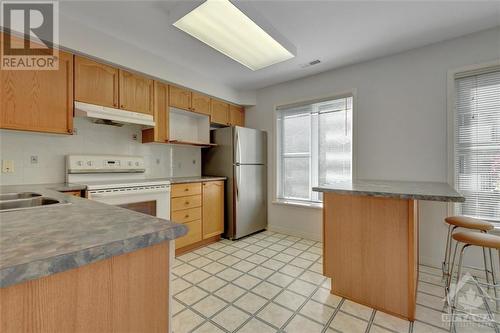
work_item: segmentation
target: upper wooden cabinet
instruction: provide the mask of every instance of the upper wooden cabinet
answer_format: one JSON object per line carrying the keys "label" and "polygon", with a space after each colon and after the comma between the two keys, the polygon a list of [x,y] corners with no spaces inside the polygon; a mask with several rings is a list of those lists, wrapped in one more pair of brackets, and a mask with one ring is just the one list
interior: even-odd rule
{"label": "upper wooden cabinet", "polygon": [[186,110],[191,111],[192,96],[190,91],[186,89],[171,85],[169,88],[169,105],[177,108]]}
{"label": "upper wooden cabinet", "polygon": [[230,125],[235,126],[244,126],[245,119],[244,108],[239,106],[231,105],[229,107],[229,121]]}
{"label": "upper wooden cabinet", "polygon": [[229,104],[215,99],[211,99],[211,122],[214,123],[225,125],[229,125]]}
{"label": "upper wooden cabinet", "polygon": [[116,108],[118,107],[118,98],[119,70],[111,66],[105,65],[83,57],[75,56],[74,64],[75,76],[75,100],[82,102]]}
{"label": "upper wooden cabinet", "polygon": [[219,235],[224,232],[224,181],[213,181],[209,182],[204,182],[202,187],[203,205],[202,209],[203,239],[204,239]]}
{"label": "upper wooden cabinet", "polygon": [[119,95],[120,109],[147,114],[153,114],[153,80],[124,70],[119,70]]}
{"label": "upper wooden cabinet", "polygon": [[167,142],[169,137],[169,114],[168,110],[169,90],[169,85],[156,81],[154,81],[154,100],[153,107],[154,111],[153,115],[155,123],[155,128],[146,129],[142,131],[142,143],[155,142]]}
{"label": "upper wooden cabinet", "polygon": [[204,114],[210,116],[211,112],[210,111],[210,97],[205,95],[193,92],[192,93],[192,111],[198,113]]}
{"label": "upper wooden cabinet", "polygon": [[59,70],[0,70],[0,128],[43,132],[68,134],[72,133],[73,127],[73,55],[59,50]]}

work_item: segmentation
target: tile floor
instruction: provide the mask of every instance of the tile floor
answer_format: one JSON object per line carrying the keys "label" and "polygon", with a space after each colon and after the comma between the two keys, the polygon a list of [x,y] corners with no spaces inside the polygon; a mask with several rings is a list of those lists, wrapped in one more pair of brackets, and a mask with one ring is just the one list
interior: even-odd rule
{"label": "tile floor", "polygon": [[[449,328],[442,322],[443,300],[443,283],[439,269],[424,266],[420,267],[416,320],[413,324],[387,314],[330,294],[330,281],[322,275],[322,243],[267,231],[236,241],[224,240],[176,258],[173,270],[173,333],[196,332],[238,332],[245,333],[290,332],[310,333],[319,332],[370,332],[374,333],[403,332],[418,333],[445,332]],[[460,332],[494,332],[492,328],[474,326],[456,330]]]}

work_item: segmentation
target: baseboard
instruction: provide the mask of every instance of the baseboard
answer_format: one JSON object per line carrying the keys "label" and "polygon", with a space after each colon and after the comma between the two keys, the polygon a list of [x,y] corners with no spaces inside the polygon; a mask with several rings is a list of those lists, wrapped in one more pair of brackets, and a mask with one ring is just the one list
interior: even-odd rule
{"label": "baseboard", "polygon": [[322,241],[322,235],[320,234],[303,232],[295,229],[283,227],[281,226],[272,225],[268,225],[267,230],[284,234],[288,235],[302,238],[315,241]]}

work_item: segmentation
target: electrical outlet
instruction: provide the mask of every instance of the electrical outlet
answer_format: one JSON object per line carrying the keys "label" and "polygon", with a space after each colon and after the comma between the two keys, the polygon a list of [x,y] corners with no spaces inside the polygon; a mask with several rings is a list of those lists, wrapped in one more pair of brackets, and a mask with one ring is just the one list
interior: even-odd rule
{"label": "electrical outlet", "polygon": [[196,164],[196,160],[192,160],[192,164]]}
{"label": "electrical outlet", "polygon": [[138,140],[138,135],[137,134],[133,134],[132,137],[133,140],[136,141]]}
{"label": "electrical outlet", "polygon": [[158,157],[156,160],[156,164],[160,165],[158,164],[160,164],[160,160]]}
{"label": "electrical outlet", "polygon": [[5,173],[13,173],[14,171],[14,161],[12,160],[2,160],[2,172]]}
{"label": "electrical outlet", "polygon": [[30,158],[31,165],[32,164],[38,164],[38,156],[36,155],[32,155]]}

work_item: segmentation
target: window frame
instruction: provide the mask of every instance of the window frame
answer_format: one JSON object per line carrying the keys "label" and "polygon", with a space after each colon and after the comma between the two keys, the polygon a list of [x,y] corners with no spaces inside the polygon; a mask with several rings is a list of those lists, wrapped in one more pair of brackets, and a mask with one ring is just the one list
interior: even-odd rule
{"label": "window frame", "polygon": [[[500,66],[500,59],[489,62],[466,66],[459,68],[448,70],[447,77],[447,136],[447,164],[448,174],[447,181],[452,187],[456,189],[456,175],[455,168],[457,160],[456,151],[456,128],[455,124],[456,114],[456,106],[455,81],[457,76],[468,75],[472,76],[491,69]],[[456,215],[456,210],[458,203],[448,203],[447,208],[447,215],[449,216]],[[500,222],[493,220],[487,220],[494,224],[496,230],[500,230]]]}
{"label": "window frame", "polygon": [[[328,95],[289,101],[284,102],[274,105],[273,110],[273,128],[274,132],[273,139],[273,160],[274,164],[273,173],[274,184],[273,185],[273,204],[284,205],[288,205],[307,208],[322,208],[322,201],[301,200],[297,200],[280,198],[279,195],[282,191],[282,181],[283,177],[281,161],[282,161],[280,142],[282,142],[282,132],[278,128],[278,119],[279,115],[278,108],[288,105],[307,103],[314,103],[320,100],[334,100],[348,97],[352,97],[352,133],[351,166],[352,180],[357,179],[357,92],[357,88],[352,89]],[[313,162],[310,156],[310,166],[312,171],[313,164],[317,167],[319,161]],[[310,145],[309,155],[312,155],[312,149],[319,149],[312,147],[312,139]],[[309,173],[310,182],[312,185],[312,172]],[[314,120],[311,117],[311,122]],[[318,133],[313,135],[320,135]]]}

